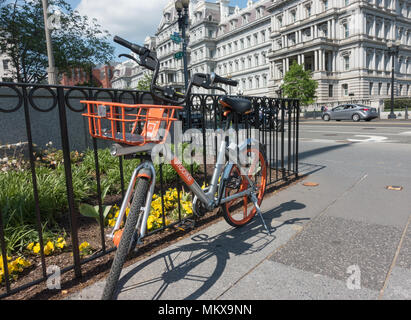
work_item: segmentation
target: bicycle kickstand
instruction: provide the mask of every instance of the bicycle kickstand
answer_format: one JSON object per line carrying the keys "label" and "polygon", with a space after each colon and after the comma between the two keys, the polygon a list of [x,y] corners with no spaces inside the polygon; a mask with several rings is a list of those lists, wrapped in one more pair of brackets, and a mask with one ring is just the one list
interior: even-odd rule
{"label": "bicycle kickstand", "polygon": [[267,226],[263,217],[262,214],[261,210],[257,202],[257,199],[255,195],[253,194],[251,194],[251,199],[261,220],[264,227],[268,233],[270,235],[271,235],[271,231],[270,230]]}

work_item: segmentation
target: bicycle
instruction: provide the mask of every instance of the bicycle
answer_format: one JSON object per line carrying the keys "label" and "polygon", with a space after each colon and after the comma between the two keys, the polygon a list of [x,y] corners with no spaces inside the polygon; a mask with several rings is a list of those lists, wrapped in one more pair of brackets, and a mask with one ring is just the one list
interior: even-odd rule
{"label": "bicycle", "polygon": [[[226,131],[230,128],[234,113],[241,115],[252,112],[251,102],[247,99],[227,97],[227,91],[216,84],[236,86],[238,82],[218,76],[214,73],[208,74],[198,73],[193,75],[185,94],[180,93],[171,87],[163,87],[156,85],[159,71],[159,62],[155,54],[147,48],[136,45],[116,36],[114,41],[136,53],[139,59],[127,54],[121,54],[153,72],[150,90],[152,95],[164,103],[170,103],[175,105],[135,105],[97,101],[80,101],[87,105],[87,112],[82,115],[88,118],[89,132],[92,137],[114,141],[111,150],[112,156],[124,156],[144,153],[144,161],[134,170],[120,209],[119,215],[113,230],[109,236],[117,247],[115,255],[102,297],[103,300],[112,299],[126,258],[143,239],[147,230],[147,223],[156,181],[156,173],[150,154],[155,147],[165,143],[167,135],[172,123],[177,120],[174,116],[189,97],[193,86],[218,90],[226,94],[219,99],[224,115],[227,119],[225,126]],[[171,156],[171,165],[194,195],[192,208],[195,215],[200,217],[220,207],[227,223],[234,227],[240,227],[248,223],[258,213],[265,229],[270,232],[263,218],[260,207],[265,193],[267,174],[267,162],[263,146],[253,139],[247,139],[241,146],[228,146],[226,139],[221,142],[214,171],[209,186],[203,190],[176,156]],[[128,205],[132,203],[123,229],[121,227]],[[238,161],[229,156],[234,150]],[[165,129],[163,136],[160,129]]]}

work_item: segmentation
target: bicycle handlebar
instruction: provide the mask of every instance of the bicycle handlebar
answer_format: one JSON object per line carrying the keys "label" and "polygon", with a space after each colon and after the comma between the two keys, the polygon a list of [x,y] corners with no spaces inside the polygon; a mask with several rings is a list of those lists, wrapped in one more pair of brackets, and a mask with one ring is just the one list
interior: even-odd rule
{"label": "bicycle handlebar", "polygon": [[215,84],[219,83],[228,85],[233,86],[237,86],[238,84],[238,82],[234,80],[228,79],[230,78],[226,78],[216,75],[218,74],[213,73],[210,75],[211,81],[211,82]]}
{"label": "bicycle handlebar", "polygon": [[[215,84],[223,84],[231,86],[237,86],[238,82],[234,80],[222,77],[214,73],[209,74],[199,73],[193,74],[185,94],[179,93],[170,87],[161,87],[156,84],[160,65],[155,53],[150,51],[149,49],[130,42],[116,35],[113,40],[117,43],[129,49],[140,56],[140,62],[128,55],[120,55],[131,58],[140,65],[153,71],[154,72],[150,87],[150,91],[153,95],[155,97],[165,102],[180,105],[185,103],[189,96],[193,85],[207,89],[213,89],[222,91],[227,94],[225,89],[215,86]],[[160,91],[162,95],[160,95],[155,91]]]}
{"label": "bicycle handlebar", "polygon": [[134,44],[120,37],[116,36],[115,36],[113,40],[117,43],[129,49],[139,55],[143,55],[146,54],[149,49],[140,46],[136,44]]}

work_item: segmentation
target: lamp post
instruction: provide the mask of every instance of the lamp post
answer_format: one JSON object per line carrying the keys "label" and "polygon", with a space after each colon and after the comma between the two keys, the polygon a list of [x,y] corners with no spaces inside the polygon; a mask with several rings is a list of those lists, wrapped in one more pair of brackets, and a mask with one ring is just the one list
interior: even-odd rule
{"label": "lamp post", "polygon": [[392,58],[392,68],[391,89],[391,111],[388,117],[388,119],[396,119],[396,117],[394,111],[394,91],[395,71],[395,58],[398,56],[401,42],[398,40],[394,43],[390,41],[387,45],[388,47],[388,53]]}
{"label": "lamp post", "polygon": [[48,80],[49,84],[54,85],[58,84],[57,83],[57,74],[54,62],[53,50],[52,45],[50,31],[48,23],[48,16],[47,12],[48,8],[48,1],[46,0],[42,0],[43,11],[43,15],[45,28],[46,43],[48,59]]}
{"label": "lamp post", "polygon": [[177,10],[178,17],[178,21],[179,31],[180,29],[182,33],[183,51],[183,61],[184,75],[185,91],[187,91],[188,85],[188,78],[187,55],[187,48],[186,29],[188,26],[188,9],[190,1],[191,0],[176,0],[175,5],[176,10]]}

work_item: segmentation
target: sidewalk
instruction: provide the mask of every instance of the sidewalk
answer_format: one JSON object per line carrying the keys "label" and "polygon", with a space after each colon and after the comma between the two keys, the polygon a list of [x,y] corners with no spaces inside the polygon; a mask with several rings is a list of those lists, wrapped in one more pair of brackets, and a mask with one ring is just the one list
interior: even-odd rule
{"label": "sidewalk", "polygon": [[[266,223],[271,225],[272,235],[267,235],[259,219],[240,229],[231,228],[224,220],[201,231],[194,236],[183,240],[123,270],[119,285],[118,299],[344,299],[411,299],[411,227],[409,223],[411,215],[411,168],[397,168],[395,163],[391,163],[395,171],[382,173],[378,165],[352,168],[342,164],[342,153],[351,163],[363,162],[364,157],[376,152],[374,145],[366,146],[351,145],[347,147],[310,144],[302,148],[301,159],[301,169],[311,175],[306,179],[320,184],[316,187],[305,187],[300,183],[265,199],[262,206]],[[70,299],[99,299],[105,282],[98,282],[70,297]],[[390,183],[403,186],[402,192],[389,191],[383,188]],[[395,156],[409,156],[409,151],[398,151]],[[384,148],[399,148],[395,144]],[[387,162],[391,160],[387,152]]]}

